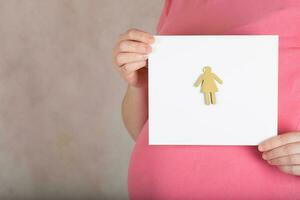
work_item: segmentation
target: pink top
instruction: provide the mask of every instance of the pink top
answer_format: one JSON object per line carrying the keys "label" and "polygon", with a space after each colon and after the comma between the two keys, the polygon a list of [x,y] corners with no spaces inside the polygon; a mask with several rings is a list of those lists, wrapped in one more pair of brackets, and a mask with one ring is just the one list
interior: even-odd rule
{"label": "pink top", "polygon": [[[148,146],[148,123],[147,121],[139,136],[132,154],[128,175],[129,193],[131,199],[268,199],[300,199],[300,177],[286,174],[278,170],[276,166],[271,166],[261,158],[256,146]],[[300,131],[300,0],[294,0],[188,0],[167,0],[164,7],[157,30],[160,35],[209,34],[276,34],[280,36],[279,83],[279,103],[278,130],[279,134],[291,131]]]}

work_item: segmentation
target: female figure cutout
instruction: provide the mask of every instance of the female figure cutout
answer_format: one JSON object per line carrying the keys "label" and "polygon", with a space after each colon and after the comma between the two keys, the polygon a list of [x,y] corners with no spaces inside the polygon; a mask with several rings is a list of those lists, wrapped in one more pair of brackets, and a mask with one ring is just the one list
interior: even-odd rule
{"label": "female figure cutout", "polygon": [[216,104],[216,99],[215,94],[218,90],[218,89],[215,82],[216,81],[220,84],[224,83],[223,82],[218,76],[211,72],[211,67],[207,66],[203,68],[203,71],[204,73],[200,75],[194,85],[196,87],[198,87],[201,83],[201,92],[204,93],[205,103],[206,105],[215,104]]}

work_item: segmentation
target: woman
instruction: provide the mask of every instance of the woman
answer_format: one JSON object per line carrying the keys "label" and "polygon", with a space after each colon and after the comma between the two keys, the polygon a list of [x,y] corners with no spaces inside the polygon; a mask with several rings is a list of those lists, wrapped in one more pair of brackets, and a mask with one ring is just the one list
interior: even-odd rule
{"label": "woman", "polygon": [[200,75],[194,85],[195,87],[199,87],[197,86],[201,85],[201,92],[204,93],[205,104],[208,105],[212,104],[216,104],[216,98],[215,94],[218,90],[218,89],[215,82],[216,81],[220,84],[224,83],[223,82],[220,78],[213,73],[211,71],[211,67],[207,66],[203,68],[203,71],[204,73]]}
{"label": "woman", "polygon": [[148,33],[134,29],[128,31],[121,36],[114,52],[117,69],[128,83],[128,89],[123,102],[123,119],[128,130],[136,141],[135,147],[132,153],[128,178],[130,199],[300,199],[300,75],[300,1],[296,0],[192,0],[188,1],[180,0],[167,0],[157,27],[158,34],[169,35],[205,34],[209,35],[224,34],[243,34],[247,35],[272,34],[279,35],[279,73],[278,136],[266,140],[258,146],[149,146],[148,143],[147,56],[151,51],[150,45],[154,42],[154,38]]}

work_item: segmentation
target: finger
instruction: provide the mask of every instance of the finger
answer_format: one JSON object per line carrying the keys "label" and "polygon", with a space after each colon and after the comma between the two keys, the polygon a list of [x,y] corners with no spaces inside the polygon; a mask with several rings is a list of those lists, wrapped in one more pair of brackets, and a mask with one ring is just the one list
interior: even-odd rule
{"label": "finger", "polygon": [[279,170],[280,170],[288,174],[290,174],[300,176],[300,165],[281,165],[283,166],[278,166]]}
{"label": "finger", "polygon": [[128,63],[122,66],[121,68],[123,72],[123,73],[127,74],[140,69],[143,67],[145,67],[147,63],[145,62],[147,61],[140,61],[138,62]]}
{"label": "finger", "polygon": [[295,142],[300,142],[300,132],[293,132],[289,133],[283,134],[276,136],[275,136],[260,143],[258,147],[259,151],[267,151],[283,145]]}
{"label": "finger", "polygon": [[119,52],[125,52],[138,53],[147,54],[151,53],[152,49],[150,45],[140,42],[131,41],[125,40],[127,41],[121,41],[119,44]]}
{"label": "finger", "polygon": [[300,165],[300,154],[295,154],[293,155],[285,156],[276,158],[274,159],[268,160],[268,163],[272,165]]}
{"label": "finger", "polygon": [[128,63],[141,61],[145,61],[148,57],[148,55],[146,54],[130,53],[119,53],[116,57],[116,62],[118,66],[121,66]]}
{"label": "finger", "polygon": [[130,29],[125,33],[120,36],[120,41],[127,40],[132,40],[141,42],[145,43],[150,44],[154,43],[154,38],[151,34],[140,30],[134,29]]}
{"label": "finger", "polygon": [[262,154],[263,159],[268,160],[284,156],[286,156],[294,154],[300,154],[300,142],[296,142],[298,143],[293,143],[287,144],[283,146],[278,147],[269,151],[267,151]]}

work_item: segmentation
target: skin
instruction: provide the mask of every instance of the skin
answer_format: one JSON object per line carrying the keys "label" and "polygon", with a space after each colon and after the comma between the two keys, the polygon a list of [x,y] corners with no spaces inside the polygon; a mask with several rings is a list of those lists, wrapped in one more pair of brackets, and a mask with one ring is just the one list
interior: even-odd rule
{"label": "skin", "polygon": [[114,49],[113,54],[113,58],[116,68],[119,73],[128,84],[127,91],[124,97],[122,105],[122,115],[125,126],[130,134],[135,141],[141,129],[148,118],[148,77],[147,62],[148,56],[152,51],[151,47],[150,45],[154,43],[154,37],[150,34],[140,30],[135,29],[131,29],[120,35]]}
{"label": "skin", "polygon": [[[122,103],[122,115],[125,126],[132,137],[135,141],[148,116],[148,80],[147,59],[152,50],[150,45],[154,43],[154,37],[150,34],[140,30],[135,29],[131,29],[120,35],[113,51],[113,59],[115,64],[115,68],[127,83],[128,87]],[[282,134],[268,139],[262,142],[258,145],[258,149],[262,154],[262,158],[271,165],[277,166],[279,170],[285,173],[300,176],[300,132],[289,132],[291,133]]]}
{"label": "skin", "polygon": [[270,165],[275,165],[283,172],[289,174],[300,176],[300,132],[290,132],[288,133],[272,137],[266,140],[259,144],[258,149],[258,150],[262,152],[262,158],[267,161]]}

